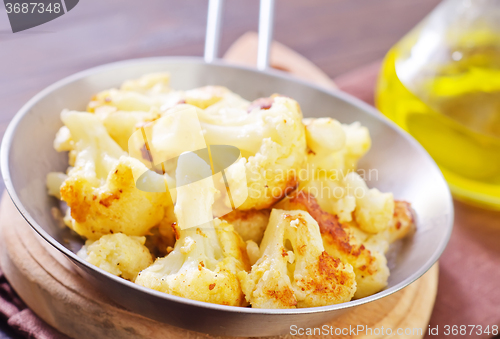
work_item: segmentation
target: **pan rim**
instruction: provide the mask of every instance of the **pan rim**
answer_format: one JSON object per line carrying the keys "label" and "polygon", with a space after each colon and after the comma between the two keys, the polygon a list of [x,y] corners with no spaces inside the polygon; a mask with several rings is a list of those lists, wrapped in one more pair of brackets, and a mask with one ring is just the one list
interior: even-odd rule
{"label": "pan rim", "polygon": [[50,85],[38,93],[22,106],[9,124],[2,141],[0,159],[0,167],[7,192],[18,210],[34,231],[71,261],[85,267],[90,270],[96,271],[115,282],[148,294],[152,296],[187,305],[225,312],[266,315],[294,315],[329,312],[353,307],[381,299],[394,293],[406,287],[415,281],[428,271],[441,256],[449,241],[453,227],[454,209],[452,197],[448,186],[446,185],[446,199],[449,215],[445,214],[443,216],[447,217],[446,233],[428,261],[412,274],[398,284],[367,297],[339,304],[318,307],[289,309],[261,309],[221,305],[193,300],[164,293],[141,286],[111,274],[91,264],[79,257],[47,233],[34,219],[24,207],[17,194],[10,179],[9,158],[12,141],[18,126],[29,110],[40,100],[49,95],[54,91],[73,82],[105,70],[109,70],[135,64],[160,62],[204,64],[208,66],[226,67],[261,74],[269,75],[285,80],[301,84],[335,97],[356,107],[394,129],[401,137],[405,139],[429,161],[445,183],[446,182],[436,163],[417,141],[393,122],[378,112],[377,109],[346,93],[336,90],[332,90],[298,78],[280,71],[274,70],[263,72],[250,67],[230,64],[223,61],[217,60],[207,65],[201,57],[152,57],[148,58],[131,59],[105,64],[84,70],[64,78]]}

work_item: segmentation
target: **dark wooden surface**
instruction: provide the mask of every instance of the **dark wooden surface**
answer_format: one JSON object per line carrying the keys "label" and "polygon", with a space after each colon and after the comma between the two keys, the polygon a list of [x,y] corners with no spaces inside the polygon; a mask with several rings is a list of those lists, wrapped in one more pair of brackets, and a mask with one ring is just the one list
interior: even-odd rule
{"label": "dark wooden surface", "polygon": [[[0,5],[0,134],[2,137],[8,123],[20,107],[36,93],[57,80],[87,68],[119,60],[151,56],[188,55],[202,56],[203,51],[207,4],[207,0],[82,0],[71,12],[51,22],[30,30],[12,34],[4,7]],[[275,39],[294,49],[314,62],[330,76],[334,77],[383,57],[390,47],[425,16],[440,0],[277,0],[275,27]],[[221,54],[242,34],[250,30],[257,30],[258,0],[225,0]],[[4,325],[0,320],[0,338],[10,338],[11,334],[4,331]]]}

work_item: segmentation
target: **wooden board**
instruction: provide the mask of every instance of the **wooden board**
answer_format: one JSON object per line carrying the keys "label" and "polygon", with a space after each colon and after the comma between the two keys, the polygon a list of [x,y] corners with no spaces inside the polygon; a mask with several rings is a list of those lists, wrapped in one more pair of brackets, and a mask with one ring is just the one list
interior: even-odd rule
{"label": "wooden board", "polygon": [[[4,194],[0,207],[0,265],[7,278],[18,294],[35,313],[52,326],[71,337],[78,338],[214,338],[206,335],[188,331],[154,321],[127,311],[115,304],[88,284],[89,283],[48,251],[43,240],[25,221],[14,206],[7,194]],[[402,290],[386,298],[359,307],[326,324],[334,328],[347,329],[362,325],[373,329],[390,328],[395,331],[399,328],[420,328],[425,333],[436,295],[438,269],[436,265],[419,280]],[[422,338],[419,334],[411,336],[388,336],[392,338]],[[338,338],[353,338],[349,334]],[[359,335],[354,338],[363,338],[371,336]],[[315,336],[312,338],[326,338],[330,336]],[[305,334],[296,338],[306,338]],[[386,336],[374,336],[382,339]]]}
{"label": "wooden board", "polygon": [[[270,56],[270,64],[273,68],[291,73],[298,77],[329,88],[337,88],[334,82],[323,72],[319,68],[304,57],[291,49],[275,41],[272,44],[272,52]],[[234,42],[224,55],[224,59],[229,62],[249,66],[255,66],[257,58],[258,35],[254,32],[247,32]]]}
{"label": "wooden board", "polygon": [[[4,194],[0,207],[0,265],[11,285],[31,309],[45,321],[70,337],[83,338],[213,338],[206,335],[184,330],[154,321],[129,312],[118,306],[96,290],[74,271],[69,263],[54,249],[32,230],[15,208],[7,194]],[[417,281],[404,289],[378,301],[363,305],[342,315],[326,325],[346,331],[361,325],[372,329],[376,334],[378,328],[391,329],[395,334],[398,329],[422,329],[421,333],[425,334],[436,296],[438,276],[437,264]],[[286,65],[287,70],[310,81],[314,81],[333,88],[333,83],[313,65],[284,46],[273,44],[273,52],[280,50],[280,65]],[[255,52],[255,35],[250,34],[242,37],[228,52],[228,57],[238,59],[237,55],[249,55]],[[349,333],[337,337],[342,338],[423,338],[421,334],[415,332],[411,335],[371,335],[362,334],[353,336]],[[329,335],[303,336],[299,335],[295,338],[329,338]]]}

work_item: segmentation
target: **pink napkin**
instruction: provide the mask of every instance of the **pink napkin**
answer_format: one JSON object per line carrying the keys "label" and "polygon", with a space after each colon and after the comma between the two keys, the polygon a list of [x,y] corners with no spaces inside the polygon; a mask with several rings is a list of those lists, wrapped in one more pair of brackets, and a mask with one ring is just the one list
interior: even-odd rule
{"label": "pink napkin", "polygon": [[17,333],[26,338],[33,339],[67,339],[68,337],[55,329],[43,321],[28,308],[26,306],[11,287],[5,278],[2,271],[0,269],[0,317],[7,320],[8,325]]}

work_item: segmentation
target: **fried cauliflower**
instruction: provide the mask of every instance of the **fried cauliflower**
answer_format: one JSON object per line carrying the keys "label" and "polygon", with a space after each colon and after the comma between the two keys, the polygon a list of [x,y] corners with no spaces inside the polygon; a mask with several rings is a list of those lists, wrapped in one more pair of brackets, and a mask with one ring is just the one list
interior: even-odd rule
{"label": "fried cauliflower", "polygon": [[129,140],[133,133],[139,128],[150,122],[154,121],[160,117],[160,115],[155,109],[147,112],[135,111],[118,111],[115,107],[107,106],[96,108],[95,113],[97,117],[101,120],[108,133],[111,137],[123,150],[128,152],[128,147]]}
{"label": "fried cauliflower", "polygon": [[354,298],[361,298],[378,292],[387,286],[389,271],[385,255],[390,243],[407,235],[414,227],[414,221],[409,204],[402,202],[397,203],[398,208],[387,229],[375,235],[365,232],[359,228],[355,222],[341,223],[338,217],[322,210],[315,197],[304,191],[298,191],[283,200],[278,206],[287,210],[303,210],[309,212],[314,219],[318,222],[325,249],[330,255],[336,258],[340,258],[342,262],[351,264],[356,276],[357,288]]}
{"label": "fried cauliflower", "polygon": [[[128,235],[141,236],[147,234],[149,229],[156,225],[163,219],[166,207],[172,203],[168,192],[154,193],[142,191],[137,188],[133,172],[147,173],[147,168],[138,160],[128,157],[124,151],[113,141],[98,118],[91,113],[69,112],[63,112],[62,120],[71,132],[76,154],[74,166],[69,169],[67,179],[61,184],[60,191],[61,199],[67,203],[70,213],[65,219],[66,224],[80,235],[92,240],[97,240],[103,235],[113,233],[124,233]],[[148,175],[151,182],[155,182],[157,186],[166,186],[166,178],[149,170]]]}
{"label": "fried cauliflower", "polygon": [[211,177],[196,181],[204,171],[210,171],[210,167],[201,159],[197,159],[195,153],[184,153],[179,159],[176,174],[177,183],[190,183],[177,190],[177,201],[174,211],[178,221],[175,227],[177,241],[172,252],[165,257],[156,260],[154,264],[141,272],[136,280],[137,284],[163,292],[195,300],[219,304],[235,306],[246,306],[246,302],[237,277],[238,272],[249,269],[249,264],[244,242],[229,223],[213,219],[211,207],[214,201],[215,189]]}
{"label": "fried cauliflower", "polygon": [[301,189],[315,196],[323,210],[338,216],[341,222],[350,222],[355,220],[357,224],[363,231],[374,234],[376,234],[388,228],[394,213],[394,199],[392,193],[383,193],[375,188],[369,189],[363,179],[355,172],[351,172],[341,179],[331,179],[321,176],[301,184]]}
{"label": "fried cauliflower", "polygon": [[132,111],[149,112],[153,110],[163,111],[174,106],[179,103],[184,102],[182,91],[174,91],[169,88],[169,75],[166,73],[157,73],[155,74],[148,74],[138,79],[126,81],[119,89],[115,88],[103,91],[95,95],[87,106],[88,112],[95,112],[97,108],[104,107],[113,107],[120,111]]}
{"label": "fried cauliflower", "polygon": [[337,120],[329,118],[321,118],[317,119],[312,118],[303,120],[306,127],[306,131],[308,151],[307,161],[310,169],[313,173],[311,176],[324,175],[337,178],[341,175],[345,175],[349,172],[355,170],[358,162],[361,157],[368,152],[371,146],[371,141],[368,129],[356,122],[349,125],[345,124],[340,124]]}
{"label": "fried cauliflower", "polygon": [[220,102],[215,109],[222,106],[225,110],[228,106],[237,107],[248,104],[248,102],[230,91],[226,88],[221,86],[206,86],[186,91],[174,91],[169,86],[170,78],[167,73],[147,74],[139,79],[126,81],[118,90],[116,88],[103,91],[93,97],[87,108],[89,112],[95,112],[98,108],[107,107],[113,107],[120,111],[135,111],[148,112],[154,110],[163,112],[173,107],[178,104],[188,104],[197,107],[201,109],[205,109]]}
{"label": "fried cauliflower", "polygon": [[409,234],[413,233],[416,229],[416,220],[415,213],[411,206],[411,204],[405,201],[395,201],[395,205],[393,218],[387,230],[388,238],[389,243],[392,243],[405,237]]}
{"label": "fried cauliflower", "polygon": [[261,210],[249,210],[245,211],[235,210],[221,217],[224,220],[231,224],[244,241],[248,241],[250,240],[258,244],[261,242],[268,224],[271,210],[267,209],[263,209]]}
{"label": "fried cauliflower", "polygon": [[148,249],[144,246],[146,237],[128,236],[122,233],[116,233],[102,236],[98,241],[87,240],[85,244],[77,254],[82,258],[92,264],[114,275],[124,278],[133,282],[139,272],[149,266],[153,263],[152,257]]}
{"label": "fried cauliflower", "polygon": [[349,301],[353,296],[356,290],[356,284],[354,272],[350,264],[345,264],[325,252],[320,233],[318,223],[305,211],[286,211],[273,209],[267,229],[260,247],[260,257],[253,266],[250,273],[243,271],[238,274],[246,297],[253,307],[260,308],[282,308],[311,307],[335,304]]}
{"label": "fried cauliflower", "polygon": [[293,99],[277,96],[272,99],[272,105],[268,108],[256,108],[249,112],[243,111],[239,113],[229,112],[216,114],[200,110],[199,117],[207,144],[214,145],[229,145],[237,147],[241,151],[242,157],[239,161],[245,166],[248,189],[248,198],[239,208],[240,210],[261,209],[270,207],[298,185],[298,174],[304,163],[306,145],[304,127],[301,120],[302,116],[299,105]]}
{"label": "fried cauliflower", "polygon": [[121,88],[104,91],[95,96],[88,107],[89,112],[101,113],[108,131],[124,150],[127,150],[125,140],[137,125],[145,121],[152,121],[157,111],[161,116],[171,108],[180,104],[187,104],[198,108],[199,117],[207,143],[211,145],[231,145],[241,150],[242,157],[241,162],[245,167],[248,185],[248,199],[238,208],[244,210],[269,208],[298,184],[297,174],[304,164],[306,157],[305,151],[306,147],[305,132],[302,122],[302,113],[298,104],[290,98],[275,96],[266,99],[270,105],[254,105],[221,86],[208,86],[186,91],[172,91],[168,86],[168,76],[156,74],[126,83]]}
{"label": "fried cauliflower", "polygon": [[276,94],[249,101],[221,86],[207,86],[186,90],[172,90],[168,73],[154,73],[126,81],[119,87],[105,90],[92,97],[86,112],[62,111],[61,118],[64,124],[57,133],[53,145],[57,152],[68,152],[68,171],[48,173],[46,183],[49,194],[66,203],[64,223],[87,241],[77,255],[110,273],[154,290],[194,300],[225,305],[273,309],[312,307],[336,304],[377,293],[388,285],[389,272],[386,256],[390,244],[405,237],[415,229],[415,216],[409,202],[395,201],[392,194],[370,188],[356,172],[359,160],[372,147],[368,129],[358,123],[343,124],[332,118],[303,119],[299,104],[293,99]]}

